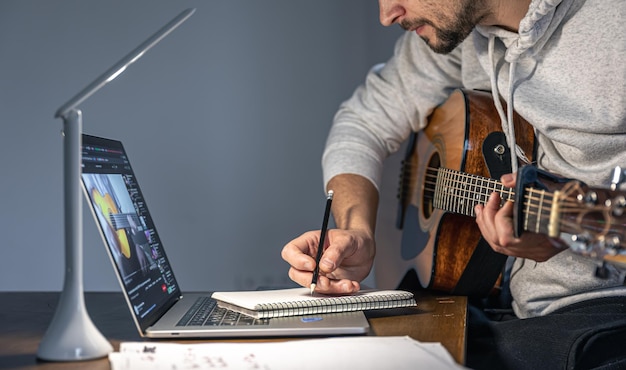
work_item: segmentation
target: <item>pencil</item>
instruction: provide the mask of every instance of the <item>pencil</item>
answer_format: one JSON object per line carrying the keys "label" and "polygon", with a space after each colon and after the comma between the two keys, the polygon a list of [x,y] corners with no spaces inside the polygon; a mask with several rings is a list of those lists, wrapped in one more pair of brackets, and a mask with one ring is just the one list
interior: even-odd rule
{"label": "pencil", "polygon": [[320,238],[317,252],[316,257],[316,264],[313,273],[312,281],[310,286],[311,296],[314,292],[319,274],[319,265],[323,250],[329,220],[332,201],[334,192],[330,189],[327,194],[327,198],[325,211],[322,224]]}

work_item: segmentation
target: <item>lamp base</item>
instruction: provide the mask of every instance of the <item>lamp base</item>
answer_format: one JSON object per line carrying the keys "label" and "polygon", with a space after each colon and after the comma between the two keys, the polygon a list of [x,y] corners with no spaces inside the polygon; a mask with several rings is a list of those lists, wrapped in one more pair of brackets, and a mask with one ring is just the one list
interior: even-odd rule
{"label": "lamp base", "polygon": [[95,359],[104,357],[113,351],[113,347],[94,325],[86,311],[82,294],[74,294],[64,291],[61,295],[59,303],[54,316],[38,348],[37,357],[42,360],[49,361],[78,361]]}

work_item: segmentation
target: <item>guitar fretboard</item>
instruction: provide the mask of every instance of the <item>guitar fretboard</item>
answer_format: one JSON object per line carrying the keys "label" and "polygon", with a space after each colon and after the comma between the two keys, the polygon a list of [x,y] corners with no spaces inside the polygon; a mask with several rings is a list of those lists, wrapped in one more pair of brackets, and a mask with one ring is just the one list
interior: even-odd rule
{"label": "guitar fretboard", "polygon": [[141,225],[139,217],[135,214],[130,213],[126,214],[117,214],[109,213],[109,219],[114,229],[117,230],[124,228],[130,228],[131,226],[128,217],[132,218],[136,226],[137,225]]}
{"label": "guitar fretboard", "polygon": [[469,174],[445,168],[437,168],[436,173],[435,186],[433,192],[433,207],[451,212],[465,215],[475,217],[474,207],[479,204],[485,204],[492,193],[498,192],[502,200],[501,206],[507,201],[512,201],[515,195],[513,189],[506,187],[500,182],[496,180]]}
{"label": "guitar fretboard", "polygon": [[[609,216],[597,211],[606,207],[602,204],[594,206],[581,204],[572,197],[571,191],[559,191],[553,192],[529,187],[525,189],[523,207],[519,216],[522,217],[522,230],[534,232],[556,237],[562,232],[579,233],[584,230],[590,230],[606,233]],[[446,168],[438,168],[429,170],[430,180],[425,187],[435,187],[427,190],[433,201],[433,206],[444,211],[475,217],[474,207],[479,204],[485,204],[492,193],[497,192],[501,198],[501,206],[508,201],[514,201],[515,195],[515,190],[505,186],[499,181]],[[575,187],[578,182],[574,181],[567,188]],[[595,217],[585,218],[587,214]],[[576,187],[576,194],[580,194]]]}

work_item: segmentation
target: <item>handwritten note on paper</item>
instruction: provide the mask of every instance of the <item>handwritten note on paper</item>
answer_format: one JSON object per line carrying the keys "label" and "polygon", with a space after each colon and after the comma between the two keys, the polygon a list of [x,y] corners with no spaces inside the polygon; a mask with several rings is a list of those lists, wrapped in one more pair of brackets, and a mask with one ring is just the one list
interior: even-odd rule
{"label": "handwritten note on paper", "polygon": [[109,355],[112,370],[143,369],[170,370],[205,369],[254,369],[263,370],[339,368],[379,369],[413,369],[417,366],[430,369],[462,369],[454,361],[444,347],[437,343],[422,343],[407,337],[340,337],[324,339],[308,339],[282,342],[254,343],[205,343],[183,344],[157,342],[125,342],[120,345],[120,351]]}

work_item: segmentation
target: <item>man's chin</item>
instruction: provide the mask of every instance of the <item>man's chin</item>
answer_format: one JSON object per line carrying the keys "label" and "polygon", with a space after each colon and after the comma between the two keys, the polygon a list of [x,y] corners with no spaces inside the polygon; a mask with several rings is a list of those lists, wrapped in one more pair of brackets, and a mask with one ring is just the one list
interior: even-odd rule
{"label": "man's chin", "polygon": [[[448,54],[450,51],[447,45],[442,45],[439,43],[435,42],[431,42],[431,39],[428,37],[423,35],[419,35],[419,36],[428,46],[433,52],[440,54]],[[453,47],[452,50],[454,49]]]}
{"label": "man's chin", "polygon": [[458,45],[457,43],[451,44],[453,43],[444,43],[438,42],[432,43],[429,39],[425,38],[422,39],[425,41],[432,51],[438,54],[448,54],[454,50]]}

